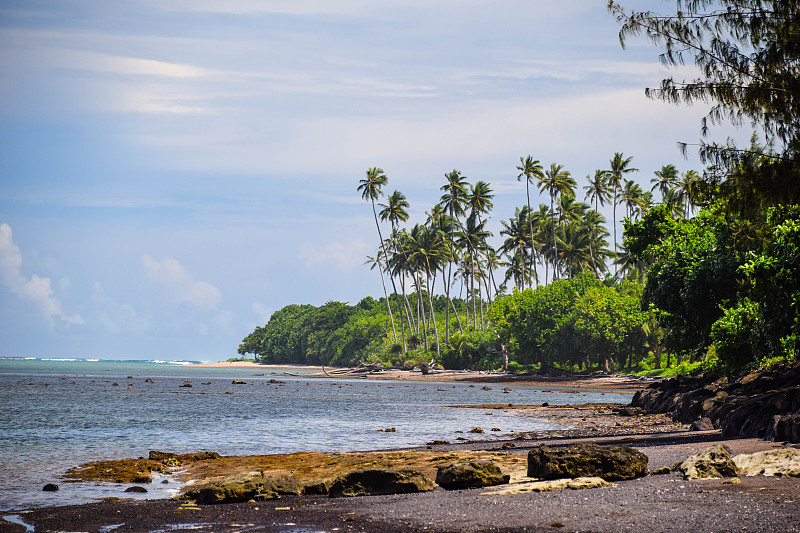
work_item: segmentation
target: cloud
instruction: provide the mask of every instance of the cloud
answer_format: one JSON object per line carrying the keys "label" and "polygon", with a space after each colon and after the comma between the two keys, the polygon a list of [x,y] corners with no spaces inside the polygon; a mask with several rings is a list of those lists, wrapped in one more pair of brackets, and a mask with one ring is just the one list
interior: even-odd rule
{"label": "cloud", "polygon": [[325,265],[336,268],[342,271],[349,272],[363,265],[367,253],[369,252],[370,248],[363,240],[358,239],[348,242],[333,242],[321,247],[317,245],[308,245],[303,247],[300,253],[300,257],[308,267],[313,268],[321,265]]}
{"label": "cloud", "polygon": [[146,275],[149,280],[161,288],[169,301],[175,304],[190,303],[196,309],[200,311],[210,311],[217,308],[222,299],[222,294],[215,286],[203,281],[195,281],[186,269],[176,260],[168,257],[158,261],[146,254],[142,258],[142,264]]}
{"label": "cloud", "polygon": [[50,278],[43,278],[33,274],[30,279],[26,279],[21,272],[22,262],[22,256],[18,247],[14,242],[11,226],[3,222],[0,226],[0,276],[4,285],[13,293],[17,295],[23,300],[31,302],[39,311],[50,327],[54,327],[54,317],[68,324],[83,324],[83,319],[78,315],[68,316],[63,312],[60,301],[54,296]]}

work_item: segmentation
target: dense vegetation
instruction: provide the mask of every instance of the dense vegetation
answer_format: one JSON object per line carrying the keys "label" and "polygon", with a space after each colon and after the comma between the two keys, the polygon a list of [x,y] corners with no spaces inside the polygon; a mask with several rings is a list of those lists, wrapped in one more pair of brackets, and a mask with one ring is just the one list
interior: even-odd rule
{"label": "dense vegetation", "polygon": [[[578,199],[578,183],[562,165],[553,163],[547,169],[531,156],[521,157],[516,169],[526,185],[526,200],[501,227],[502,244],[492,248],[487,224],[493,207],[491,185],[483,181],[471,182],[457,170],[445,174],[441,199],[427,212],[427,221],[407,227],[409,203],[398,190],[382,201],[388,180],[382,168],[369,168],[357,188],[372,209],[379,245],[369,262],[383,280],[384,298],[365,298],[356,307],[332,301],[321,307],[288,305],[245,339],[239,350],[269,362],[348,364],[356,362],[436,362],[452,368],[494,368],[525,365],[541,368],[658,368],[689,361],[708,372],[729,374],[773,360],[795,359],[800,335],[800,39],[800,15],[796,1],[680,0],[674,15],[626,11],[613,0],[608,6],[621,23],[621,41],[642,34],[664,49],[661,60],[674,66],[691,57],[699,68],[699,79],[686,81],[664,80],[660,88],[647,91],[651,97],[677,103],[708,101],[716,104],[703,122],[703,135],[726,117],[738,124],[747,119],[764,138],[763,146],[755,138],[749,147],[701,142],[699,148],[707,169],[679,174],[674,165],[665,165],[653,174],[648,192],[633,180],[632,158],[616,152],[607,167],[585,177],[583,202]],[[530,186],[536,186],[550,202],[531,207]],[[598,206],[611,204],[610,233]],[[620,243],[616,232],[619,208],[625,231]]]}

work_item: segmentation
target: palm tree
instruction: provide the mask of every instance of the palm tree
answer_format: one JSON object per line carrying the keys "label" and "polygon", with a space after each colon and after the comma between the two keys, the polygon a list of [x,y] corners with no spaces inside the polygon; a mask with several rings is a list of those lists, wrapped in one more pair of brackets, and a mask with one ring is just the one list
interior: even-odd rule
{"label": "palm tree", "polygon": [[650,180],[652,184],[651,193],[657,189],[662,193],[662,200],[666,200],[666,195],[668,190],[675,187],[678,182],[678,172],[675,166],[671,164],[662,166],[662,168],[654,172],[655,177]]}
{"label": "palm tree", "polygon": [[697,172],[693,170],[688,170],[681,175],[681,178],[677,185],[685,197],[686,205],[686,215],[691,217],[697,204],[698,198],[700,191],[700,185],[702,184],[702,180]]}
{"label": "palm tree", "polygon": [[592,264],[592,269],[599,278],[600,272],[606,270],[606,259],[610,254],[606,248],[608,245],[607,238],[609,234],[605,226],[605,218],[597,210],[587,211],[582,222],[589,236],[589,245]]}
{"label": "palm tree", "polygon": [[618,249],[616,225],[617,225],[616,212],[616,208],[619,188],[622,184],[623,178],[626,174],[639,170],[629,166],[633,157],[624,158],[623,153],[615,153],[613,158],[610,160],[609,183],[613,188],[613,194],[612,198],[613,202],[612,218],[614,241],[614,251],[616,255]]}
{"label": "palm tree", "polygon": [[[362,192],[362,198],[371,201],[373,213],[384,257],[388,257],[381,232],[375,205],[376,200],[383,195],[382,187],[388,183],[388,179],[383,170],[377,167],[369,167],[366,172],[366,178],[359,181],[358,191]],[[391,308],[391,303],[387,296],[387,307],[390,318],[395,343],[397,343],[397,338],[395,326]],[[383,269],[379,269],[381,276],[382,283],[384,282],[383,277]],[[393,278],[391,278],[393,286],[394,286]],[[394,291],[396,295],[396,288]]]}
{"label": "palm tree", "polygon": [[632,220],[634,214],[640,209],[643,209],[645,205],[645,199],[644,192],[640,186],[631,180],[625,180],[619,194],[620,203],[624,204],[626,209],[626,217],[631,218]]}
{"label": "palm tree", "polygon": [[[404,195],[400,192],[396,190],[389,196],[386,204],[379,204],[383,208],[380,213],[380,219],[383,221],[389,220],[392,228],[392,236],[391,240],[396,255],[399,251],[399,243],[397,231],[399,223],[408,220],[409,216],[407,210],[409,203]],[[400,313],[401,325],[401,330],[403,353],[407,351],[405,328],[402,309]],[[402,307],[405,307],[405,281],[401,274],[400,281],[403,301],[399,302]],[[390,272],[390,276],[394,277]]]}
{"label": "palm tree", "polygon": [[[551,242],[550,235],[552,234],[553,222],[552,211],[544,204],[539,204],[538,209],[530,213],[531,226],[534,231],[531,241],[535,246],[530,253],[535,264],[537,255],[541,258],[541,262],[545,268],[545,285],[548,281],[549,265],[546,259],[554,253],[549,243]],[[537,275],[536,269],[533,275]]]}
{"label": "palm tree", "polygon": [[597,169],[593,177],[589,175],[585,176],[588,184],[583,188],[586,192],[584,199],[594,203],[596,212],[599,211],[599,205],[604,205],[607,200],[611,199],[611,192],[609,188],[609,171],[601,170]]}
{"label": "palm tree", "polygon": [[[551,216],[555,217],[554,202],[556,197],[565,195],[570,196],[574,196],[576,182],[571,176],[569,172],[563,169],[563,165],[559,165],[552,163],[550,167],[539,180],[539,188],[540,192],[547,191],[550,197],[551,203]],[[557,264],[558,256],[558,249],[556,237],[556,228],[555,219],[553,219],[553,226],[552,230],[554,250],[554,264],[553,277],[555,280],[558,276]]]}
{"label": "palm tree", "polygon": [[686,217],[684,192],[680,189],[670,189],[667,193],[664,204],[668,206],[668,210],[673,217],[678,218],[682,218]]}
{"label": "palm tree", "polygon": [[[524,267],[527,266],[527,259],[526,248],[531,241],[527,238],[526,227],[529,225],[527,205],[521,209],[515,207],[515,215],[507,221],[501,221],[503,228],[499,234],[507,236],[501,247],[502,252],[513,262],[515,267],[522,265],[524,272]],[[521,290],[525,288],[524,282],[530,277],[530,268],[527,275],[518,273],[514,275],[514,278],[517,288]],[[506,281],[510,278],[507,274]]]}
{"label": "palm tree", "polygon": [[437,360],[441,357],[437,322],[435,318],[432,296],[433,288],[432,276],[446,261],[450,252],[446,243],[438,230],[416,225],[410,233],[410,250],[409,259],[421,266],[426,275],[430,319],[433,323],[435,335]]}
{"label": "palm tree", "polygon": [[[521,165],[516,168],[521,172],[517,177],[519,182],[524,175],[526,179],[526,187],[527,205],[528,213],[531,213],[530,195],[529,190],[534,179],[539,180],[543,178],[543,168],[538,160],[535,160],[529,155],[525,158],[520,157]],[[531,262],[529,277],[535,279],[538,286],[538,276],[533,274],[534,266],[532,260]],[[529,218],[529,236],[533,239],[533,231],[532,222]],[[536,246],[531,239],[531,251]]]}
{"label": "palm tree", "polygon": [[450,287],[452,276],[452,265],[455,259],[455,245],[454,232],[458,222],[458,217],[465,214],[464,208],[467,198],[467,192],[468,184],[465,177],[461,175],[458,170],[454,170],[444,175],[447,181],[440,189],[445,193],[441,198],[440,202],[449,212],[452,223],[450,231],[450,249],[449,270],[445,282],[445,290],[448,303],[446,310],[446,333],[445,338],[449,346],[449,321],[450,299]]}

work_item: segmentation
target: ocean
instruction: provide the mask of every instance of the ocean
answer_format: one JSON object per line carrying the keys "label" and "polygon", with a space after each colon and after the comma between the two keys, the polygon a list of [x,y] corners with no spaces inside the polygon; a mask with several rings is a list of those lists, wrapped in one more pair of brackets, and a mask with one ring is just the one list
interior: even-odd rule
{"label": "ocean", "polygon": [[[516,432],[558,430],[564,427],[518,413],[455,408],[446,406],[499,403],[534,404],[629,403],[631,394],[588,392],[515,386],[507,393],[497,384],[485,391],[481,385],[332,378],[304,378],[301,371],[284,376],[284,371],[265,368],[217,368],[189,366],[193,361],[124,361],[84,359],[0,358],[0,511],[90,502],[107,497],[163,498],[177,494],[178,485],[157,483],[147,485],[148,493],[141,495],[122,492],[127,486],[102,483],[67,483],[60,478],[69,468],[95,460],[147,457],[150,450],[186,453],[211,450],[224,455],[274,454],[301,451],[356,451],[419,446],[433,440],[456,441],[457,437],[493,439]],[[45,483],[58,483],[59,492],[42,492]],[[477,425],[488,431],[483,436],[465,433]],[[233,384],[234,379],[244,380],[247,384]],[[395,432],[378,431],[395,427]]]}

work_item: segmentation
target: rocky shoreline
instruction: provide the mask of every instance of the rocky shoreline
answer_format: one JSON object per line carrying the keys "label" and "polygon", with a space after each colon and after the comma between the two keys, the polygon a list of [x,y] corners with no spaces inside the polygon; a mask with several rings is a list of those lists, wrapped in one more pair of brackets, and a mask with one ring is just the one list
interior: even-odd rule
{"label": "rocky shoreline", "polygon": [[[110,481],[144,491],[153,473],[166,474],[185,486],[179,500],[119,500],[5,513],[0,532],[53,531],[258,531],[292,533],[347,531],[379,532],[528,531],[664,531],[800,531],[800,447],[783,441],[796,441],[800,376],[800,364],[792,367],[746,375],[734,380],[708,380],[701,377],[686,377],[655,383],[636,393],[631,405],[531,405],[495,404],[452,406],[486,411],[509,410],[568,426],[560,431],[503,435],[500,439],[483,440],[484,429],[475,427],[453,442],[435,441],[419,448],[369,452],[333,453],[300,453],[266,456],[222,457],[212,451],[179,455],[154,451],[147,458],[91,463],[70,471],[65,478],[80,482]],[[628,386],[636,380],[610,376],[594,380],[567,376],[553,379],[569,387],[609,389]],[[449,376],[454,380],[472,380],[474,375]],[[508,383],[508,376],[497,375],[495,383]]]}
{"label": "rocky shoreline", "polygon": [[[23,522],[41,531],[258,531],[292,533],[347,531],[380,532],[420,531],[433,532],[474,531],[639,531],[644,527],[652,531],[701,529],[705,531],[799,531],[800,487],[800,475],[800,450],[760,439],[724,437],[720,430],[690,431],[690,425],[676,420],[671,413],[647,414],[642,408],[607,405],[555,406],[462,405],[474,409],[518,409],[523,413],[572,426],[558,433],[508,435],[502,440],[484,441],[474,434],[454,443],[435,442],[418,448],[388,451],[320,454],[304,453],[271,456],[223,457],[207,452],[183,455],[155,452],[149,457],[114,463],[94,463],[70,474],[89,481],[110,478],[113,473],[128,472],[124,483],[147,487],[141,476],[161,469],[184,481],[190,481],[183,500],[123,500],[4,513],[10,519],[0,522],[0,531],[26,532]],[[543,480],[545,468],[531,473],[531,454],[542,455],[543,446],[562,455],[574,445],[582,446],[579,456],[587,457],[586,447],[623,448],[646,461],[633,476],[616,477],[597,470],[562,472],[552,481]],[[774,477],[721,470],[728,476],[690,481],[678,466],[719,444],[730,462],[734,457],[790,451],[793,474]],[[338,481],[338,495],[373,492],[367,496],[332,498],[330,489]],[[489,482],[477,480],[469,471],[482,470]],[[220,496],[239,503],[212,504]],[[414,490],[383,489],[396,483]],[[595,459],[590,464],[607,464],[613,460]],[[234,489],[227,481],[242,482]]]}
{"label": "rocky shoreline", "polygon": [[725,378],[713,380],[703,377],[680,377],[653,384],[634,395],[630,405],[650,413],[668,414],[678,421],[692,425],[698,429],[719,429],[724,437],[756,437],[773,441],[800,442],[800,362],[793,365],[746,374],[732,380]]}

